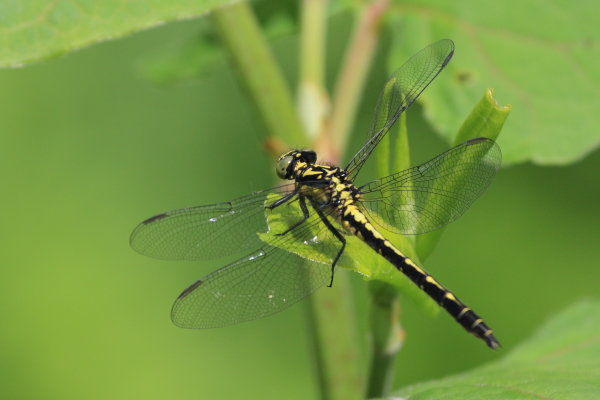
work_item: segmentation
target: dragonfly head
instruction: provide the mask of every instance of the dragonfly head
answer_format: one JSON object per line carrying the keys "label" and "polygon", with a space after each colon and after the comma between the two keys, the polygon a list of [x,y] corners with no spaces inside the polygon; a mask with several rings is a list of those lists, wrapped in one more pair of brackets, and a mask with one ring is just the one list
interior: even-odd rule
{"label": "dragonfly head", "polygon": [[307,166],[315,163],[317,157],[315,151],[309,148],[304,148],[300,150],[293,150],[286,153],[279,157],[276,167],[276,172],[279,178],[282,179],[292,180],[295,176],[295,172]]}

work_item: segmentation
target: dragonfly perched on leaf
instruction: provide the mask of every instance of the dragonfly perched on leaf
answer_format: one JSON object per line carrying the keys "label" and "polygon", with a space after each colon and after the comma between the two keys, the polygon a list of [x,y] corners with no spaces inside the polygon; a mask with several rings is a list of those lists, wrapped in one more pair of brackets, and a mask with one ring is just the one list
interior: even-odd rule
{"label": "dragonfly perched on leaf", "polygon": [[[396,233],[416,235],[440,228],[460,217],[491,183],[501,163],[501,151],[494,141],[484,138],[471,139],[420,165],[359,186],[354,185],[354,180],[367,159],[398,118],[445,67],[453,56],[454,46],[452,40],[441,40],[425,48],[413,56],[389,78],[376,106],[365,144],[344,168],[318,164],[316,152],[307,148],[286,152],[277,159],[276,171],[279,178],[293,182],[271,189],[257,192],[228,202],[171,211],[156,215],[143,222],[133,231],[130,241],[132,247],[143,255],[166,260],[200,260],[213,259],[246,250],[250,253],[195,282],[178,297],[172,309],[172,320],[178,326],[188,328],[214,328],[264,317],[287,308],[323,286],[333,284],[337,264],[345,250],[349,235],[355,235],[393,265],[439,304],[468,331],[494,349],[500,345],[491,330],[479,316],[387,240],[380,229]],[[269,218],[285,206],[286,225],[271,223]]]}

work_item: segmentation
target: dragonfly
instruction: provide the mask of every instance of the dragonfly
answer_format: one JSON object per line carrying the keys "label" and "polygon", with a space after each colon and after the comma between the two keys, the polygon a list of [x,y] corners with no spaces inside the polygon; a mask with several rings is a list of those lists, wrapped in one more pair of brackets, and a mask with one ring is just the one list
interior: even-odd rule
{"label": "dragonfly", "polygon": [[[182,292],[173,305],[171,318],[178,327],[199,329],[220,327],[264,317],[280,311],[305,298],[324,285],[332,286],[337,265],[346,248],[348,236],[356,236],[405,275],[450,314],[465,329],[493,349],[500,346],[489,326],[472,310],[392,244],[381,232],[413,235],[425,233],[443,227],[461,216],[492,182],[501,163],[501,150],[494,141],[482,137],[469,140],[420,165],[356,187],[353,181],[370,155],[398,118],[447,65],[454,54],[454,42],[446,39],[432,44],[418,52],[390,76],[377,103],[364,145],[344,168],[317,163],[317,153],[309,148],[291,150],[280,156],[276,164],[277,177],[291,182],[268,190],[258,191],[232,201],[165,212],[145,220],[135,228],[129,241],[133,249],[146,256],[164,260],[199,260],[214,259],[246,250],[250,253],[198,280]],[[285,215],[285,225],[273,223],[272,219],[279,212]]]}

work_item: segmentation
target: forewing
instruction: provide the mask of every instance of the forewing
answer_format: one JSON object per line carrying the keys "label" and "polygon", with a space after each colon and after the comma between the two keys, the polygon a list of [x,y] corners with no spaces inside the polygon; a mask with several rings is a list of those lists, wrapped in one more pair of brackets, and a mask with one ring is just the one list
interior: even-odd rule
{"label": "forewing", "polygon": [[488,187],[492,182],[501,163],[501,152],[499,147],[494,141],[484,138],[475,138],[461,144],[423,164],[372,182],[360,188],[363,193],[363,203],[371,219],[386,229],[396,233],[409,234],[420,234],[440,228],[459,218]]}
{"label": "forewing", "polygon": [[322,223],[317,214],[313,213],[308,220],[290,232],[282,236],[271,236],[260,249],[206,276],[189,287],[177,299],[172,310],[172,321],[180,327],[200,329],[219,327],[264,317],[282,310],[299,301],[330,281],[332,262],[341,247],[340,243]]}
{"label": "forewing", "polygon": [[445,39],[432,44],[415,54],[403,65],[390,76],[379,98],[368,130],[366,143],[346,166],[350,179],[354,178],[373,150],[389,130],[401,113],[409,107],[421,93],[434,79],[449,62],[454,52],[454,45],[451,40]]}
{"label": "forewing", "polygon": [[182,209],[166,212],[150,218],[138,225],[133,232],[130,239],[130,243],[134,250],[149,257],[166,260],[192,260],[213,259],[254,247],[260,246],[261,242],[256,234],[267,231],[265,212],[267,197],[271,194],[286,195],[294,190],[294,183],[275,188],[250,194],[232,201],[216,204]]}

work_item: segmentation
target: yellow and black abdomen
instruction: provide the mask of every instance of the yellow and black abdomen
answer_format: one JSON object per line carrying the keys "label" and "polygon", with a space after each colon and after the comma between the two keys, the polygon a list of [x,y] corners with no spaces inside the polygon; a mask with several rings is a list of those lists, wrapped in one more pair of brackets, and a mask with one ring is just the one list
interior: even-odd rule
{"label": "yellow and black abdomen", "polygon": [[362,212],[356,206],[352,205],[345,208],[341,214],[342,224],[386,259],[440,305],[468,331],[477,337],[483,339],[490,348],[494,349],[500,346],[488,325],[474,312],[457,298],[454,294],[438,283],[435,279],[397,249],[377,231]]}

